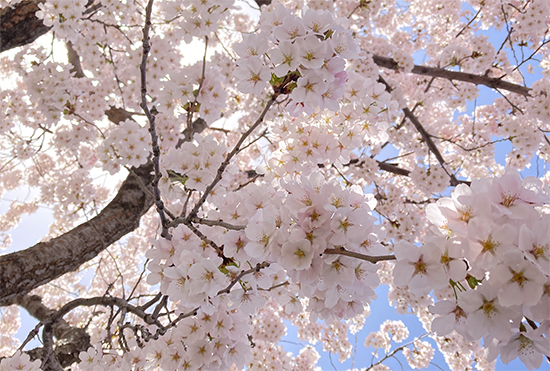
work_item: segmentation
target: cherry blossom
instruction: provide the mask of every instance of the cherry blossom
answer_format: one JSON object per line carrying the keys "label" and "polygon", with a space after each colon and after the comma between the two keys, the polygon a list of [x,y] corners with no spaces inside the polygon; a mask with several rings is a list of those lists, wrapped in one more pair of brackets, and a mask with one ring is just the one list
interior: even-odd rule
{"label": "cherry blossom", "polygon": [[[390,358],[399,357],[412,368],[427,368],[438,351],[446,363],[440,368],[489,370],[518,358],[529,369],[542,368],[550,352],[550,219],[550,131],[548,5],[544,0],[501,2],[414,0],[408,2],[291,0],[253,1],[213,0],[102,2],[46,0],[33,7],[29,2],[0,0],[0,15],[9,27],[2,37],[0,112],[0,195],[9,205],[0,216],[0,282],[0,370],[19,370],[309,370],[327,369],[326,353],[363,363],[360,343],[374,351],[370,370],[389,370]],[[383,320],[378,331],[362,332],[370,313],[379,310],[378,285],[386,285],[388,301],[398,313],[415,315],[426,333],[414,333],[407,320]],[[21,234],[13,229],[27,224],[26,214],[41,220],[33,229],[48,228],[36,246],[21,251]],[[17,333],[28,314],[39,322],[27,339]],[[301,345],[290,353],[283,346],[294,326]],[[29,340],[38,337],[41,349],[33,351]]]}

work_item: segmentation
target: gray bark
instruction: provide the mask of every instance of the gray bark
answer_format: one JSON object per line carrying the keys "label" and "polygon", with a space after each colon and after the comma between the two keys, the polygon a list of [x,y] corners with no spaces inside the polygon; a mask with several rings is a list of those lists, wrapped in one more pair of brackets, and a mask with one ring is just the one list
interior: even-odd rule
{"label": "gray bark", "polygon": [[[66,321],[61,318],[53,324],[53,334],[56,339],[54,353],[56,358],[62,367],[67,367],[76,362],[80,361],[79,356],[80,352],[85,351],[91,346],[90,341],[90,337],[84,329],[71,326]],[[28,311],[28,313],[42,322],[46,322],[58,312],[47,307],[42,303],[40,296],[33,296],[25,295],[15,299],[13,303],[19,305]],[[45,349],[42,347],[27,351],[32,360],[44,358],[45,353]]]}
{"label": "gray bark", "polygon": [[9,254],[0,256],[0,306],[9,305],[12,299],[25,294],[36,288],[69,272],[77,270],[82,264],[92,259],[111,244],[138,227],[141,217],[154,203],[151,184],[153,177],[151,173],[153,164],[149,163],[133,170],[121,186],[115,198],[98,216],[66,233],[47,242],[41,242],[27,249]]}
{"label": "gray bark", "polygon": [[35,14],[39,9],[38,4],[44,2],[44,0],[26,0],[16,4],[13,8],[7,7],[0,10],[0,53],[6,50],[25,45],[32,42],[49,31],[50,27],[45,26],[41,20],[36,18]]}

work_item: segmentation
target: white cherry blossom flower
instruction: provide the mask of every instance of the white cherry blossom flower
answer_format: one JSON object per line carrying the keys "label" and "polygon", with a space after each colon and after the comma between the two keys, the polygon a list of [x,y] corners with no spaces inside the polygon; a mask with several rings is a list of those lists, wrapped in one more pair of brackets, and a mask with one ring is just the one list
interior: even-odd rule
{"label": "white cherry blossom flower", "polygon": [[237,86],[242,93],[251,93],[256,95],[260,95],[266,87],[271,75],[269,70],[263,63],[260,57],[251,57],[239,59],[234,73],[236,78],[240,81]]}
{"label": "white cherry blossom flower", "polygon": [[321,41],[315,36],[311,35],[297,41],[298,46],[299,50],[299,58],[300,64],[306,68],[314,70],[319,68],[325,63],[325,58],[330,57],[327,52],[327,43]]}
{"label": "white cherry blossom flower", "polygon": [[271,60],[276,66],[274,72],[277,76],[281,77],[286,75],[290,71],[294,71],[298,68],[300,64],[299,51],[297,44],[285,40],[279,41],[278,48],[271,49],[268,53]]}
{"label": "white cherry blossom flower", "polygon": [[532,225],[528,226],[524,224],[520,227],[518,246],[528,260],[532,262],[537,268],[545,274],[550,276],[550,215],[546,214],[541,217],[541,219]]}
{"label": "white cherry blossom flower", "polygon": [[304,239],[293,242],[287,242],[282,246],[281,253],[281,265],[287,269],[293,269],[300,270],[309,268],[313,259],[314,251],[310,241]]}
{"label": "white cherry blossom flower", "polygon": [[491,272],[490,281],[500,287],[498,298],[501,305],[505,306],[522,305],[532,306],[538,303],[543,293],[543,286],[546,281],[547,277],[537,269],[530,262],[525,260],[524,256],[521,252],[514,250],[505,255],[503,263],[494,268]]}
{"label": "white cherry blossom flower", "polygon": [[242,42],[234,44],[234,49],[238,56],[242,58],[246,58],[250,57],[261,56],[267,52],[268,45],[267,38],[261,35],[251,34],[244,34]]}
{"label": "white cherry blossom flower", "polygon": [[514,334],[507,343],[501,347],[501,359],[504,364],[507,364],[514,359],[518,357],[530,371],[541,366],[544,359],[550,352],[550,344],[549,339],[543,336],[544,327],[534,330],[528,327],[530,326],[524,326],[529,330],[525,331],[519,331],[514,328]]}
{"label": "white cherry blossom flower", "polygon": [[394,248],[397,261],[393,272],[395,284],[399,286],[408,286],[410,291],[415,295],[420,296],[426,295],[433,289],[440,289],[448,285],[448,281],[447,276],[440,262],[441,255],[439,249],[434,245],[428,245],[419,247],[405,241],[399,241]]}
{"label": "white cherry blossom flower", "polygon": [[505,341],[509,340],[511,328],[510,319],[520,315],[520,311],[519,307],[503,307],[499,302],[497,296],[500,288],[492,285],[487,281],[473,289],[459,295],[458,305],[467,313],[466,325],[468,329],[468,333],[476,340],[482,337],[488,342],[494,339]]}
{"label": "white cherry blossom flower", "polygon": [[297,85],[292,92],[290,96],[294,101],[298,102],[302,102],[309,107],[314,108],[318,106],[321,98],[322,94],[326,92],[328,85],[322,78],[322,77],[314,72],[311,72],[306,75],[298,79]]}

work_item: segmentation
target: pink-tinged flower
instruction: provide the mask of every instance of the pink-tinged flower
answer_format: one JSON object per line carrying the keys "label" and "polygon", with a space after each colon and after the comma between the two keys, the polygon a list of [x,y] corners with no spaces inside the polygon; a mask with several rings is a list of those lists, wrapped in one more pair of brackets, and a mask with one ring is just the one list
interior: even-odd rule
{"label": "pink-tinged flower", "polygon": [[281,4],[278,4],[274,10],[266,9],[262,10],[260,18],[260,23],[262,30],[271,31],[271,29],[276,27],[282,25],[285,17],[291,13],[290,9],[287,8]]}
{"label": "pink-tinged flower", "polygon": [[[474,269],[480,270],[483,272],[493,269],[503,258],[508,251],[515,249],[514,245],[517,237],[517,230],[512,225],[506,224],[500,227],[497,226],[488,219],[474,218],[468,225],[468,232],[470,243],[470,252],[465,255],[472,264]],[[479,276],[479,273],[474,271],[471,275]]]}
{"label": "pink-tinged flower", "polygon": [[284,268],[289,269],[301,270],[309,268],[313,259],[314,251],[313,247],[309,241],[305,239],[303,239],[293,242],[287,242],[282,246],[281,253],[281,264]]}
{"label": "pink-tinged flower", "polygon": [[267,217],[264,220],[263,215],[264,215],[263,210],[259,210],[250,221],[245,230],[246,237],[250,240],[245,247],[245,251],[251,258],[262,259],[266,257],[270,251],[271,243],[273,239],[276,229],[275,221],[271,218]]}
{"label": "pink-tinged flower", "polygon": [[303,22],[306,28],[313,33],[318,34],[323,34],[332,26],[333,22],[332,16],[329,12],[321,10],[316,10],[309,8],[303,16]]}
{"label": "pink-tinged flower", "polygon": [[205,336],[204,330],[201,324],[197,319],[193,318],[188,318],[180,324],[178,324],[178,331],[180,335],[188,341],[186,342],[193,343],[201,339]]}
{"label": "pink-tinged flower", "polygon": [[459,238],[447,239],[443,237],[435,237],[429,239],[425,245],[432,244],[438,248],[439,248],[441,256],[440,261],[450,279],[456,282],[462,281],[466,276],[466,272],[468,268],[467,264],[464,259],[464,246],[468,247],[467,241]]}
{"label": "pink-tinged flower", "polygon": [[283,18],[282,25],[276,27],[273,32],[273,36],[279,41],[286,40],[292,41],[296,39],[305,35],[306,31],[302,22],[302,20],[292,15],[288,15]]}
{"label": "pink-tinged flower", "polygon": [[547,275],[550,275],[550,215],[546,214],[533,225],[529,227],[525,224],[521,226],[519,236],[518,246],[528,260],[532,262],[537,268]]}
{"label": "pink-tinged flower", "polygon": [[235,289],[230,292],[229,297],[232,303],[231,309],[239,308],[239,311],[246,315],[252,315],[257,309],[265,304],[265,299],[255,290],[249,290],[245,291],[242,289]]}
{"label": "pink-tinged flower", "polygon": [[339,284],[326,288],[321,285],[319,288],[326,289],[325,294],[325,306],[330,309],[336,306],[340,300],[347,303],[352,301],[354,292],[347,284],[343,284],[337,283]]}
{"label": "pink-tinged flower", "polygon": [[422,296],[426,295],[433,289],[442,289],[448,285],[448,281],[447,276],[440,262],[441,253],[435,245],[427,245],[419,247],[405,241],[399,241],[395,246],[394,250],[397,261],[393,273],[394,277],[394,281],[397,286],[408,286],[411,293],[417,296]]}
{"label": "pink-tinged flower", "polygon": [[321,111],[326,108],[334,112],[338,111],[340,107],[338,100],[343,96],[344,92],[344,88],[342,84],[338,84],[333,82],[328,85],[327,89],[321,96],[320,102],[319,103]]}
{"label": "pink-tinged flower", "polygon": [[324,259],[323,270],[321,276],[323,280],[325,287],[333,287],[340,283],[343,286],[349,286],[353,281],[355,273],[354,272],[354,261],[350,258],[339,256],[329,256]]}
{"label": "pink-tinged flower", "polygon": [[42,19],[45,26],[48,27],[52,27],[56,21],[60,18],[58,14],[55,14],[55,10],[50,8],[49,3],[43,4],[45,3],[39,3],[38,6],[40,10],[36,12],[36,15],[35,15],[38,19]]}
{"label": "pink-tinged flower", "polygon": [[467,314],[466,325],[468,329],[468,333],[476,340],[483,337],[485,342],[489,342],[494,339],[505,341],[509,340],[511,328],[510,320],[521,315],[520,307],[503,307],[499,302],[497,296],[500,288],[494,286],[487,282],[485,282],[474,289],[459,294],[458,304]]}
{"label": "pink-tinged flower", "polygon": [[240,261],[244,261],[247,260],[247,255],[244,248],[249,241],[245,234],[241,231],[235,231],[231,230],[233,231],[229,231],[222,236],[223,240],[224,248],[224,255],[228,257],[233,257]]}
{"label": "pink-tinged flower", "polygon": [[528,326],[524,326],[528,331],[520,331],[516,329],[513,330],[515,334],[511,337],[507,344],[501,347],[501,360],[505,365],[519,356],[520,359],[529,370],[532,370],[540,367],[546,355],[550,355],[550,343],[548,339],[543,336],[543,327],[533,330]]}
{"label": "pink-tinged flower", "polygon": [[298,217],[296,221],[301,228],[305,230],[310,231],[315,230],[322,227],[326,222],[328,222],[332,214],[323,209],[320,205],[315,205],[301,210],[297,213],[297,217]]}
{"label": "pink-tinged flower", "polygon": [[307,106],[302,102],[294,101],[290,101],[286,106],[287,111],[291,117],[297,117],[301,115],[303,113],[307,113],[305,114],[310,115],[314,112],[314,108]]}
{"label": "pink-tinged flower", "polygon": [[297,41],[299,49],[300,64],[306,68],[313,69],[317,69],[323,66],[325,58],[330,58],[327,52],[327,43],[320,41],[316,36],[310,35],[312,36],[307,36],[303,39]]}
{"label": "pink-tinged flower", "polygon": [[550,277],[548,277],[545,284],[543,286],[543,293],[538,303],[533,306],[529,307],[524,307],[524,312],[528,318],[540,322],[548,320],[548,315],[550,312]]}
{"label": "pink-tinged flower", "polygon": [[[489,195],[499,214],[504,215],[512,219],[523,219],[533,212],[532,204],[540,204],[540,196],[532,189],[526,189],[518,173],[514,172],[508,172],[499,179],[493,180],[492,186],[489,191]],[[526,179],[526,184],[532,188],[538,188],[532,186],[535,184],[531,179]],[[540,181],[537,180],[540,187]]]}
{"label": "pink-tinged flower", "polygon": [[251,347],[247,344],[241,343],[237,343],[227,347],[224,354],[223,358],[224,358],[228,365],[234,364],[237,370],[244,369],[245,364],[249,364],[252,355],[251,352]]}
{"label": "pink-tinged flower", "polygon": [[248,58],[240,59],[237,62],[237,67],[234,73],[236,78],[241,81],[237,84],[238,89],[244,93],[251,93],[256,95],[260,95],[270,79],[270,72],[268,68],[264,66],[260,57],[252,57]]}
{"label": "pink-tinged flower", "polygon": [[[333,58],[327,59],[321,68],[317,72],[328,82],[335,82],[337,86],[344,85],[347,78],[347,73],[344,71],[346,62],[345,60],[335,55]],[[338,75],[342,73],[344,75]]]}
{"label": "pink-tinged flower", "polygon": [[[369,262],[359,262],[354,266],[354,270],[355,280],[353,284],[355,288],[375,288],[380,284],[380,279],[377,273],[379,266],[378,264],[373,264]],[[376,295],[374,292],[374,298]]]}
{"label": "pink-tinged flower", "polygon": [[188,273],[190,281],[190,291],[196,293],[204,293],[211,297],[215,295],[228,284],[226,276],[219,271],[218,267],[221,263],[221,258],[216,259],[202,259],[190,267]]}
{"label": "pink-tinged flower", "polygon": [[234,44],[234,49],[238,56],[245,58],[257,56],[261,56],[266,52],[268,47],[267,38],[261,35],[251,34],[243,34],[243,42]]}
{"label": "pink-tinged flower", "polygon": [[298,46],[294,43],[284,40],[279,42],[278,48],[273,49],[268,52],[268,54],[271,60],[276,66],[274,72],[277,76],[281,77],[286,75],[290,71],[294,71],[298,68],[300,64],[299,51]]}
{"label": "pink-tinged flower", "polygon": [[213,347],[211,342],[209,342],[203,339],[201,339],[194,342],[189,343],[187,351],[190,359],[192,359],[199,364],[202,365],[209,363],[212,356]]}
{"label": "pink-tinged flower", "polygon": [[336,32],[327,40],[333,51],[337,54],[343,58],[348,59],[355,59],[359,57],[359,53],[360,49],[353,38],[350,32]]}
{"label": "pink-tinged flower", "polygon": [[165,268],[164,275],[170,282],[166,291],[163,291],[168,295],[169,295],[172,301],[175,302],[182,300],[183,302],[189,295],[189,285],[187,281],[188,269],[188,264],[183,264],[177,266]]}
{"label": "pink-tinged flower", "polygon": [[546,276],[533,266],[530,262],[525,260],[524,256],[521,252],[514,250],[505,255],[503,263],[494,268],[491,272],[490,281],[500,287],[498,298],[501,305],[506,306],[520,305],[524,304],[530,306],[537,304],[543,293],[543,286],[546,281]]}
{"label": "pink-tinged flower", "polygon": [[437,208],[445,219],[445,221],[429,219],[439,227],[445,226],[447,228],[456,233],[467,234],[467,225],[474,217],[482,217],[489,218],[491,215],[491,204],[489,199],[485,194],[473,193],[470,187],[463,184],[459,184],[452,193],[451,198],[442,198],[438,200],[436,204],[432,204],[428,206],[429,209],[433,208]]}
{"label": "pink-tinged flower", "polygon": [[322,79],[322,77],[313,72],[311,72],[306,75],[298,79],[297,86],[292,92],[290,98],[297,102],[302,102],[309,107],[314,108],[318,106],[322,94],[326,92],[328,84]]}
{"label": "pink-tinged flower", "polygon": [[371,218],[370,214],[364,209],[360,208],[356,209],[346,208],[335,215],[334,216],[331,222],[332,231],[334,232],[330,239],[330,243],[337,245],[353,244],[358,245],[366,239],[369,230],[362,225],[370,222]]}
{"label": "pink-tinged flower", "polygon": [[467,315],[465,311],[453,301],[449,300],[442,300],[429,307],[430,312],[439,316],[434,319],[431,326],[431,330],[436,332],[438,336],[445,336],[455,330],[460,334],[470,340],[473,341],[468,333],[466,323]]}

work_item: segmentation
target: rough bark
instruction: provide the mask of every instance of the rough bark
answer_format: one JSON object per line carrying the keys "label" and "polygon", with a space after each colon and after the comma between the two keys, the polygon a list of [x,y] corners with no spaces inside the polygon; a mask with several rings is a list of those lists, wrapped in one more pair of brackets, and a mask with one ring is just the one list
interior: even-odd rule
{"label": "rough bark", "polygon": [[[492,78],[487,76],[448,70],[442,68],[414,65],[412,72],[414,74],[459,81],[471,83],[478,85],[483,85],[495,89],[500,89],[526,96],[530,95],[530,89],[520,85],[508,82],[498,78]],[[399,66],[397,62],[391,58],[376,55],[372,55],[374,63],[381,67],[393,70],[398,70]]]}
{"label": "rough bark", "polygon": [[13,298],[24,295],[33,289],[61,276],[66,273],[77,270],[79,266],[93,258],[110,245],[139,226],[140,218],[154,203],[151,184],[153,177],[151,173],[153,166],[149,163],[133,170],[123,183],[114,199],[98,216],[68,232],[47,242],[41,242],[25,250],[12,253],[0,257],[0,306],[8,305]]}
{"label": "rough bark", "polygon": [[[54,355],[62,367],[67,367],[76,362],[80,362],[79,356],[80,352],[85,351],[91,346],[90,337],[84,329],[71,326],[64,319],[60,319],[53,324],[53,334],[56,338]],[[42,322],[46,322],[58,312],[47,307],[42,303],[40,296],[35,296],[25,295],[16,299],[12,302],[22,307],[31,315]],[[27,352],[31,358],[31,360],[42,359],[44,355],[44,347],[39,347],[31,350]]]}
{"label": "rough bark", "polygon": [[45,26],[41,20],[36,18],[35,14],[39,9],[38,4],[44,2],[44,0],[26,0],[11,7],[0,9],[0,52],[11,49],[16,47],[25,45],[32,42],[49,31],[50,27]]}

